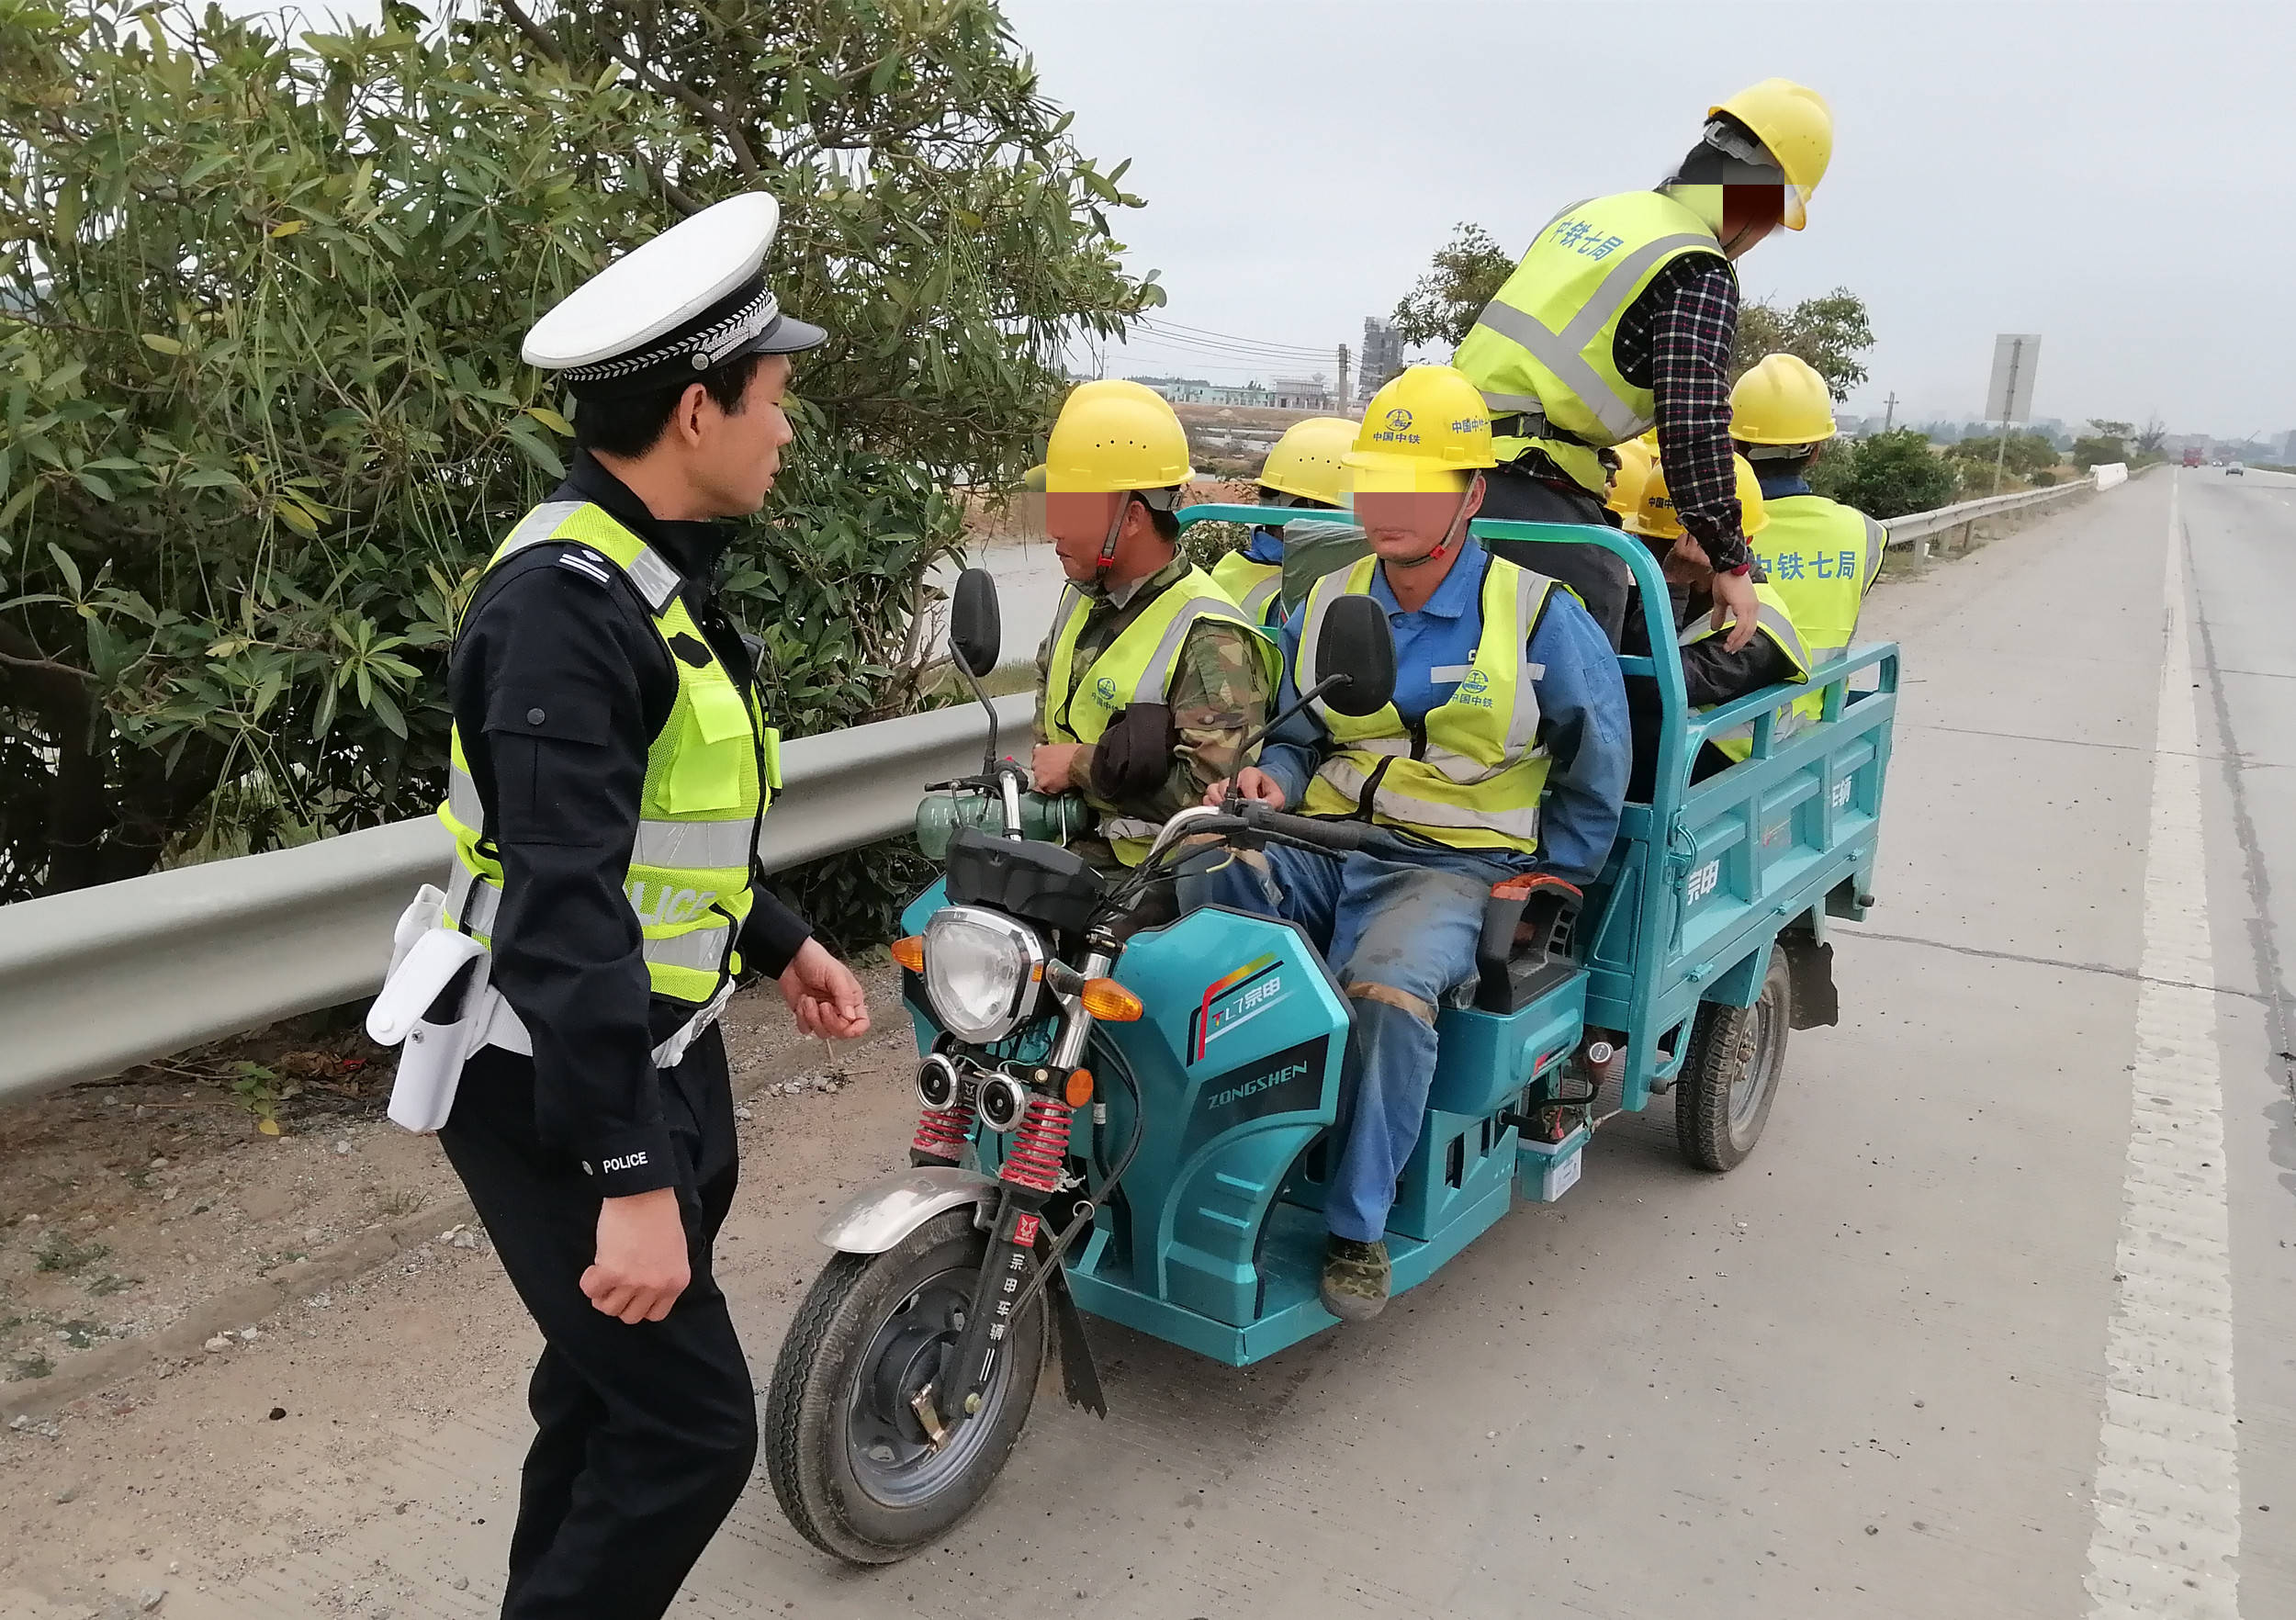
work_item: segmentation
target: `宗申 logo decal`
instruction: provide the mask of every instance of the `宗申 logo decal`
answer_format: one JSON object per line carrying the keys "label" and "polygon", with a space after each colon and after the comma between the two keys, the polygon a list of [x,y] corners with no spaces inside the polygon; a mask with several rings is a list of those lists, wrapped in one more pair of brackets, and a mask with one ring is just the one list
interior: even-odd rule
{"label": "\u5b97\u7533 logo decal", "polygon": [[1287,998],[1276,957],[1273,953],[1250,962],[1208,985],[1191,1019],[1188,1041],[1188,1062],[1202,1062],[1210,1044]]}

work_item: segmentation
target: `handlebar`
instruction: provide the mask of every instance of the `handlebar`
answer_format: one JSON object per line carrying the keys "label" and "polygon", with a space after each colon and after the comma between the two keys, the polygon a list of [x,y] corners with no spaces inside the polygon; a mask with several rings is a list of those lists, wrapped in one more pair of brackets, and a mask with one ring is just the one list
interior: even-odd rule
{"label": "handlebar", "polygon": [[1266,832],[1335,853],[1345,853],[1360,849],[1370,828],[1367,823],[1307,817],[1268,808],[1254,801],[1244,805],[1242,818],[1254,830]]}

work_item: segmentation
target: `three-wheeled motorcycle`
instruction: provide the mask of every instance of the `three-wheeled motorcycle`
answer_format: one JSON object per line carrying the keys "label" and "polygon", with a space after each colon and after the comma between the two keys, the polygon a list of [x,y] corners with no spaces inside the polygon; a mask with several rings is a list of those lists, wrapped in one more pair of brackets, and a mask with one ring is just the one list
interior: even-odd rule
{"label": "three-wheeled motorcycle", "polygon": [[[929,803],[945,842],[945,875],[909,906],[896,954],[921,1052],[911,1166],[850,1199],[819,1233],[833,1254],[791,1323],[769,1388],[764,1444],[771,1485],[793,1526],[832,1555],[861,1565],[894,1561],[930,1545],[980,1502],[1025,1425],[1048,1355],[1057,1354],[1069,1401],[1106,1413],[1082,1318],[1099,1317],[1240,1367],[1337,1324],[1318,1301],[1323,1186],[1334,1163],[1351,1005],[1303,933],[1289,924],[1213,906],[1170,916],[1142,905],[1180,861],[1278,841],[1344,853],[1362,838],[1362,823],[1307,818],[1234,801],[1175,816],[1140,868],[1105,879],[1058,840],[1063,824],[997,748],[993,710],[985,766]],[[1582,897],[1506,883],[1491,896],[1476,971],[1440,1011],[1437,1074],[1386,1232],[1396,1293],[1418,1285],[1520,1202],[1552,1202],[1576,1184],[1590,1135],[1604,1119],[1671,1092],[1682,1151],[1694,1165],[1724,1172],[1752,1151],[1779,1090],[1789,1030],[1836,1021],[1828,918],[1863,918],[1870,896],[1898,676],[1894,645],[1861,645],[1813,672],[1823,711],[1806,725],[1780,706],[1809,689],[1776,687],[1705,714],[1688,710],[1666,587],[1648,549],[1610,529],[1480,521],[1480,537],[1596,545],[1622,557],[1636,577],[1655,656],[1621,659],[1626,674],[1653,681],[1664,716],[1652,802],[1627,804],[1609,866]],[[1395,669],[1385,614],[1360,596],[1334,602],[1317,649],[1315,698],[1344,713],[1372,713],[1389,699]],[[951,649],[976,694],[999,649],[994,583],[971,570],[953,597]],[[1700,743],[1751,724],[1751,757],[1693,785]],[[1197,505],[1181,521],[1284,522],[1281,511]]]}

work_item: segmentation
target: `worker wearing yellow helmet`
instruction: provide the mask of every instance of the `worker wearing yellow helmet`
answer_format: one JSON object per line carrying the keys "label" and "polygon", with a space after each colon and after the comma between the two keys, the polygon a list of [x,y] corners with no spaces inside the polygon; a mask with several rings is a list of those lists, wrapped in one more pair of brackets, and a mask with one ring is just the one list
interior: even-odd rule
{"label": "worker wearing yellow helmet", "polygon": [[[1496,467],[1483,510],[1486,517],[1579,523],[1604,523],[1605,451],[1655,425],[1687,528],[1716,570],[1715,626],[1734,616],[1729,643],[1741,647],[1754,634],[1756,602],[1728,460],[1727,371],[1740,300],[1732,262],[1782,225],[1798,231],[1831,154],[1831,113],[1814,90],[1770,78],[1713,107],[1697,143],[1661,186],[1575,203],[1551,218],[1455,353],[1454,365],[1478,387],[1492,414]],[[1552,574],[1578,591],[1615,644],[1623,627],[1628,577],[1622,564],[1590,547],[1494,541],[1503,555]]]}
{"label": "worker wearing yellow helmet", "polygon": [[[1261,506],[1334,511],[1343,507],[1349,487],[1349,473],[1342,459],[1352,447],[1357,424],[1341,417],[1311,417],[1291,424],[1270,451],[1259,477],[1258,500]],[[1221,557],[1210,575],[1255,621],[1267,624],[1280,619],[1285,528],[1263,524],[1255,526],[1244,548]]]}
{"label": "worker wearing yellow helmet", "polygon": [[1032,779],[1041,793],[1079,792],[1100,814],[1101,839],[1079,850],[1103,867],[1136,865],[1165,819],[1240,767],[1244,743],[1263,720],[1276,676],[1274,645],[1210,577],[1176,553],[1179,489],[1193,477],[1185,433],[1168,401],[1136,382],[1106,380],[1082,384],[1071,392],[1052,432],[1045,465],[1045,526],[1068,582],[1039,656]]}
{"label": "worker wearing yellow helmet", "polygon": [[[1487,896],[1496,883],[1580,885],[1601,872],[1615,835],[1629,762],[1624,693],[1615,656],[1582,604],[1554,580],[1491,556],[1469,533],[1492,461],[1488,415],[1475,388],[1449,366],[1412,366],[1372,399],[1346,459],[1354,473],[1352,505],[1369,553],[1318,579],[1283,624],[1285,705],[1316,686],[1317,634],[1334,601],[1367,595],[1385,610],[1395,641],[1397,677],[1391,703],[1372,716],[1348,716],[1318,701],[1277,728],[1257,765],[1241,771],[1235,791],[1277,809],[1369,824],[1361,850],[1348,856],[1271,844],[1258,865],[1236,861],[1205,879],[1205,899],[1295,921],[1313,939],[1354,1005],[1360,1066],[1352,1079],[1347,1127],[1326,1186],[1327,1247],[1320,1297],[1334,1316],[1353,1322],[1379,1313],[1390,1291],[1384,1229],[1399,1175],[1414,1148],[1435,1070],[1436,1011],[1446,992],[1472,974]],[[1205,802],[1222,803],[1228,784],[1219,783]]]}
{"label": "worker wearing yellow helmet", "polygon": [[[1693,710],[1707,710],[1773,685],[1806,681],[1814,664],[1788,599],[1756,571],[1756,634],[1741,647],[1732,648],[1705,618],[1713,603],[1714,569],[1703,547],[1686,532],[1671,495],[1663,462],[1652,463],[1643,480],[1638,509],[1625,523],[1658,557],[1672,592],[1672,613],[1688,701]],[[1626,681],[1634,745],[1634,769],[1627,797],[1648,803],[1655,787],[1660,711],[1655,681],[1646,676]],[[1753,727],[1750,723],[1710,742],[1693,761],[1692,782],[1702,780],[1749,756]],[[1733,457],[1733,479],[1745,533],[1751,542],[1771,523],[1754,470],[1743,457]],[[1626,626],[1624,651],[1648,656],[1650,641],[1638,595]],[[1782,736],[1816,713],[1818,693],[1780,711],[1773,731]]]}
{"label": "worker wearing yellow helmet", "polygon": [[1814,493],[1806,471],[1837,432],[1830,388],[1822,376],[1797,356],[1779,352],[1764,357],[1740,378],[1732,394],[1731,437],[1758,476],[1770,523],[1762,536],[1749,539],[1771,583],[1793,607],[1795,617],[1807,637],[1813,666],[1837,657],[1853,641],[1863,596],[1879,575],[1887,539],[1885,526],[1852,508]]}

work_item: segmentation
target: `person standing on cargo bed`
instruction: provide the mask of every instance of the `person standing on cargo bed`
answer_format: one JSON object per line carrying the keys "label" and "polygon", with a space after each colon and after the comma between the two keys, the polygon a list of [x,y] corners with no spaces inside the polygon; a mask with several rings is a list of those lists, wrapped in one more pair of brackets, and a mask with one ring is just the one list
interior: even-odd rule
{"label": "person standing on cargo bed", "polygon": [[463,1068],[441,1139],[545,1343],[528,1393],[537,1431],[525,1460],[502,1611],[506,1620],[647,1620],[661,1615],[748,1481],[758,1436],[752,1380],[712,1266],[712,1245],[736,1190],[737,1153],[726,1057],[715,1020],[739,974],[773,974],[802,1028],[823,1036],[854,1037],[869,1028],[860,984],[760,882],[755,846],[778,776],[778,739],[760,709],[753,654],[718,601],[715,579],[734,531],[714,521],[758,511],[792,435],[781,402],[792,359],[826,333],[782,313],[760,272],[779,219],[773,198],[754,193],[715,204],[609,265],[541,319],[523,352],[574,395],[578,456],[563,485],[513,527],[490,560],[459,626],[451,664],[452,772],[441,816],[456,843],[443,922],[490,945],[492,985],[509,1009]]}
{"label": "person standing on cargo bed", "polygon": [[[1756,635],[1756,602],[1732,477],[1728,370],[1740,300],[1732,262],[1779,226],[1802,230],[1808,198],[1827,170],[1833,139],[1829,108],[1814,91],[1783,79],[1768,79],[1714,107],[1699,141],[1663,186],[1575,203],[1550,219],[1455,354],[1452,364],[1480,390],[1491,414],[1497,466],[1488,478],[1482,518],[1565,523],[1604,523],[1605,452],[1653,425],[1685,527],[1716,568],[1714,626],[1734,618],[1728,640],[1735,649]],[[1624,564],[1593,547],[1494,539],[1491,552],[1556,578],[1580,594],[1615,647],[1621,636],[1629,577]]]}

